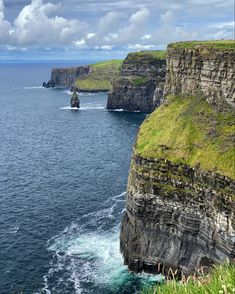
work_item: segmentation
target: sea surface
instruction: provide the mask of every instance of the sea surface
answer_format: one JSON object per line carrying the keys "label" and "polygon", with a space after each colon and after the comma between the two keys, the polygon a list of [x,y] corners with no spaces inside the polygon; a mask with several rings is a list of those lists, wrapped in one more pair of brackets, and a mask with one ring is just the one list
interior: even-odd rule
{"label": "sea surface", "polygon": [[129,273],[119,251],[119,238],[120,222],[125,208],[125,193],[132,148],[138,128],[145,117],[144,113],[131,113],[118,111],[110,112],[105,109],[107,97],[106,93],[80,93],[81,107],[77,112],[69,108],[70,94],[69,89],[45,89],[41,87],[42,82],[49,80],[52,67],[81,65],[90,62],[18,63],[13,62],[9,64],[0,63],[0,294],[14,293],[95,293],[99,294],[120,293],[135,293],[156,279],[152,276]]}

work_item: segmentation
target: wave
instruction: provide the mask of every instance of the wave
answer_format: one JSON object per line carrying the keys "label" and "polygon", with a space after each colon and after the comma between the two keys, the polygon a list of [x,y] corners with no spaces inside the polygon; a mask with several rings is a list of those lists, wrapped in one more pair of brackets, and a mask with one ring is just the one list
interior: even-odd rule
{"label": "wave", "polygon": [[79,108],[67,106],[59,108],[62,110],[98,110],[105,109],[105,107],[101,106],[84,106]]}
{"label": "wave", "polygon": [[29,87],[24,87],[25,90],[38,89],[46,89],[42,86],[33,86]]}
{"label": "wave", "polygon": [[132,112],[139,113],[142,111],[137,110],[131,111],[123,109],[109,109],[106,111],[113,112]]}
{"label": "wave", "polygon": [[80,109],[76,107],[66,106],[64,107],[59,108],[62,110],[78,110]]}
{"label": "wave", "polygon": [[[84,215],[67,227],[59,234],[48,240],[47,245],[48,251],[52,253],[51,268],[44,277],[44,287],[42,290],[49,294],[57,292],[70,293],[119,293],[120,289],[129,289],[131,283],[136,285],[136,281],[143,286],[150,281],[157,281],[160,277],[143,274],[136,275],[129,272],[127,268],[123,263],[123,259],[119,249],[119,242],[120,220],[124,210],[125,192],[109,198],[104,204],[104,208],[98,211],[94,211]],[[132,289],[133,291],[124,293],[136,293],[138,289]]]}
{"label": "wave", "polygon": [[[83,97],[88,96],[96,96],[100,94],[102,92],[78,92],[79,97],[80,96],[85,96]],[[69,90],[64,90],[63,93],[65,93],[71,96],[72,94],[73,93]]]}

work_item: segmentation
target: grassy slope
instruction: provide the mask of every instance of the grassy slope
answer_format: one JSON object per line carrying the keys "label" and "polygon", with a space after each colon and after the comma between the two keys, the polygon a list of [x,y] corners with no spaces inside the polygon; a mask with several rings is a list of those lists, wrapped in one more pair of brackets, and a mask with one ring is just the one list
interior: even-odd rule
{"label": "grassy slope", "polygon": [[184,48],[193,49],[197,46],[199,45],[203,45],[205,47],[218,49],[223,50],[235,50],[235,44],[234,40],[211,40],[209,41],[193,41],[179,42],[173,43],[168,45],[168,48]]}
{"label": "grassy slope", "polygon": [[110,90],[111,88],[111,80],[118,76],[123,60],[111,60],[109,61],[99,62],[95,64],[90,65],[91,69],[91,71],[87,77],[85,78],[81,78],[76,81],[75,86],[80,89],[87,90]]}
{"label": "grassy slope", "polygon": [[136,145],[136,152],[145,157],[162,158],[166,158],[174,162],[181,162],[193,166],[200,164],[200,167],[206,170],[210,170],[215,171],[235,179],[234,169],[235,157],[235,150],[234,143],[235,135],[234,116],[232,112],[228,113],[217,113],[203,98],[190,96],[172,96],[168,98],[168,105],[163,105],[152,113],[144,122],[140,128]]}
{"label": "grassy slope", "polygon": [[216,267],[210,274],[202,274],[197,278],[190,277],[185,283],[181,283],[174,281],[170,281],[162,285],[151,288],[144,291],[143,290],[143,294],[218,294],[230,294],[235,293],[235,265],[224,264],[226,265],[221,265]]}
{"label": "grassy slope", "polygon": [[166,59],[166,51],[164,50],[157,50],[155,51],[144,51],[129,53],[127,57],[127,60],[133,59],[137,60],[139,59],[143,59],[144,57],[149,58],[149,57],[155,59],[163,60]]}

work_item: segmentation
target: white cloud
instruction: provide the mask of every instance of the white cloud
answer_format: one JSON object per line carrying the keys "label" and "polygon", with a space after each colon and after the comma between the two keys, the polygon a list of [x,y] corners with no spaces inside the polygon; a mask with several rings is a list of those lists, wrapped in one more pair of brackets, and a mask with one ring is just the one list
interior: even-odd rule
{"label": "white cloud", "polygon": [[103,45],[99,46],[96,46],[94,47],[96,51],[97,50],[106,50],[104,51],[108,50],[112,50],[113,48],[113,46],[107,45]]}
{"label": "white cloud", "polygon": [[145,45],[141,44],[129,44],[128,47],[128,49],[133,50],[149,50],[154,48],[156,46],[152,44]]}
{"label": "white cloud", "polygon": [[222,22],[211,25],[209,26],[212,28],[221,29],[219,30],[224,29],[230,29],[234,30],[235,24],[235,22],[233,21],[229,22]]}
{"label": "white cloud", "polygon": [[143,40],[148,40],[153,36],[150,34],[145,34],[140,38]]}
{"label": "white cloud", "polygon": [[86,37],[87,39],[91,39],[95,37],[97,35],[94,33],[88,33]]}
{"label": "white cloud", "polygon": [[80,39],[82,40],[78,40],[75,42],[74,43],[77,47],[84,48],[86,43],[85,39]]}
{"label": "white cloud", "polygon": [[4,10],[4,5],[3,0],[0,0],[0,42],[4,42],[9,38],[10,34],[11,26],[10,22],[9,22],[5,19]]}
{"label": "white cloud", "polygon": [[110,31],[115,30],[120,26],[120,20],[126,16],[122,13],[113,11],[109,11],[105,16],[101,18],[98,24],[98,28],[97,29],[100,34],[103,34],[110,33]]}
{"label": "white cloud", "polygon": [[[33,48],[46,50],[47,46],[54,50],[61,48],[67,50],[93,49],[100,51],[121,50],[143,50],[154,49],[173,41],[193,39],[210,39],[233,38],[234,24],[232,14],[233,0],[181,0],[176,3],[172,0],[121,0],[103,1],[102,6],[98,0],[89,0],[81,4],[78,0],[60,0],[61,4],[52,4],[60,1],[50,0],[31,0],[30,4],[23,7],[13,21],[9,22],[5,16],[10,14],[4,12],[4,0],[0,0],[0,46],[11,51],[23,48]],[[14,0],[14,3],[23,3],[27,0]],[[77,20],[80,16],[87,19],[83,22]],[[213,5],[213,15],[210,13]],[[73,9],[68,10],[69,4]],[[7,9],[11,6],[8,2]]]}

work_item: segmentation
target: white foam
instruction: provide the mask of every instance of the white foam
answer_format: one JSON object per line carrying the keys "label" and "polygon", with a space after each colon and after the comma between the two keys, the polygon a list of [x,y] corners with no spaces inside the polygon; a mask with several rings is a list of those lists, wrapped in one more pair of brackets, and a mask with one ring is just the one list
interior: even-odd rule
{"label": "white foam", "polygon": [[10,229],[10,233],[14,234],[18,232],[19,228],[20,227],[16,226]]}
{"label": "white foam", "polygon": [[[78,92],[79,97],[80,96],[85,96],[83,97],[90,96],[96,96],[100,94],[100,92]],[[71,90],[64,90],[63,93],[65,93],[71,96],[72,94]]]}
{"label": "white foam", "polygon": [[66,106],[64,107],[59,108],[62,110],[78,110],[80,109],[76,107]]}
{"label": "white foam", "polygon": [[142,112],[138,110],[130,111],[132,110],[118,109],[109,109],[106,111],[113,112],[130,112],[139,113]]}
{"label": "white foam", "polygon": [[29,87],[24,87],[25,90],[38,89],[46,89],[42,86],[33,86]]}
{"label": "white foam", "polygon": [[98,110],[105,109],[105,107],[101,106],[83,106],[85,107],[80,107],[81,110]]}
{"label": "white foam", "polygon": [[73,93],[69,90],[66,90],[62,92],[65,93],[71,96],[72,94]]}
{"label": "white foam", "polygon": [[62,110],[81,110],[85,111],[90,110],[101,110],[105,108],[106,107],[100,106],[84,106],[79,108],[75,107],[68,106],[65,106],[60,108]]}
{"label": "white foam", "polygon": [[[104,208],[98,211],[91,212],[84,215],[67,227],[58,235],[48,240],[48,250],[53,252],[53,258],[50,263],[52,267],[44,278],[44,291],[50,291],[48,280],[52,280],[56,287],[55,292],[62,287],[69,281],[73,285],[74,289],[77,294],[83,293],[84,284],[91,285],[94,287],[104,287],[108,289],[113,293],[117,293],[121,286],[133,278],[133,274],[129,273],[127,267],[123,265],[123,259],[120,252],[119,235],[120,229],[117,216],[124,212],[123,205],[119,202],[124,202],[125,192],[111,197],[103,203]],[[159,277],[142,274],[135,276],[141,278],[141,283],[145,284],[150,279],[157,281]],[[108,230],[106,228],[107,224],[112,229]]]}

